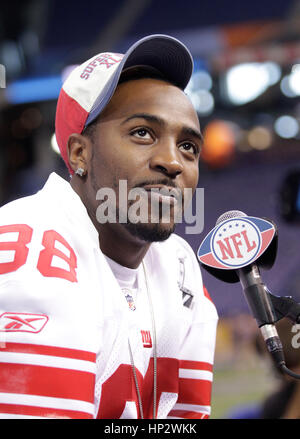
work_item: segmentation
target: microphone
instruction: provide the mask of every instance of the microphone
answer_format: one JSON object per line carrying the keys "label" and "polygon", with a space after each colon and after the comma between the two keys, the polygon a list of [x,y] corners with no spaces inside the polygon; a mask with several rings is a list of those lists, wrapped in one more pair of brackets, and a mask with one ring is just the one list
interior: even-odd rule
{"label": "microphone", "polygon": [[205,269],[220,280],[231,283],[240,281],[248,305],[260,329],[268,350],[276,364],[282,370],[285,366],[283,348],[274,323],[278,320],[278,315],[273,306],[270,293],[264,284],[261,278],[259,267],[270,268],[274,263],[277,251],[277,229],[274,223],[269,220],[247,216],[244,212],[234,210],[222,214],[218,219],[215,227],[204,239],[198,250],[198,259]]}
{"label": "microphone", "polygon": [[[279,369],[285,363],[283,351],[283,347],[276,328],[275,323],[278,319],[272,303],[270,299],[269,293],[261,278],[260,271],[257,262],[253,262],[240,268],[236,268],[236,273],[242,286],[244,296],[252,313],[253,316],[256,320],[268,350]],[[247,215],[243,212],[235,210],[224,213],[220,216],[216,222],[216,226],[233,218],[247,218]],[[254,247],[254,241],[250,244]]]}

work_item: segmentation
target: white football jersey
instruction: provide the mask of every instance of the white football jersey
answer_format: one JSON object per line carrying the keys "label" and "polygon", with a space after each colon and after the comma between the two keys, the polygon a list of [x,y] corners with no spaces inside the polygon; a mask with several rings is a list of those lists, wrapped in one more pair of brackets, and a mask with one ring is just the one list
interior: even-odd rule
{"label": "white football jersey", "polygon": [[152,244],[143,260],[146,274],[139,266],[138,277],[142,292],[135,296],[124,294],[99,246],[99,236],[83,204],[68,182],[53,173],[41,191],[34,195],[11,202],[0,209],[0,417],[7,418],[77,418],[134,419],[142,417],[133,372],[134,368],[141,398],[144,418],[153,418],[153,366],[154,338],[149,302],[145,295],[147,282],[152,304],[155,324],[157,359],[156,418],[209,418],[217,317],[216,309],[203,286],[198,262],[190,246],[181,238],[174,234],[166,241]]}

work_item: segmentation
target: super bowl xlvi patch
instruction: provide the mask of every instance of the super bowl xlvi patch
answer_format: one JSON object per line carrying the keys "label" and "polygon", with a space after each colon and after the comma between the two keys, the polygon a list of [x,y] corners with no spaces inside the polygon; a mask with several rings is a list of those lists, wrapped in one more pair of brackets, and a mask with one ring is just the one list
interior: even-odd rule
{"label": "super bowl xlvi patch", "polygon": [[179,275],[180,279],[178,281],[178,286],[180,290],[182,293],[182,297],[183,305],[187,307],[188,308],[192,308],[194,295],[193,292],[184,286],[185,276],[185,269],[184,258],[179,258],[180,267],[180,271]]}
{"label": "super bowl xlvi patch", "polygon": [[183,286],[180,286],[179,284],[180,289],[182,292],[182,297],[183,305],[187,307],[188,308],[192,308],[194,295],[190,290]]}
{"label": "super bowl xlvi patch", "polygon": [[198,260],[205,265],[216,268],[227,270],[237,269],[248,265],[256,260],[265,252],[272,240],[276,231],[274,225],[269,221],[254,217],[236,217],[224,221],[217,225],[205,238],[199,248],[198,253]]}

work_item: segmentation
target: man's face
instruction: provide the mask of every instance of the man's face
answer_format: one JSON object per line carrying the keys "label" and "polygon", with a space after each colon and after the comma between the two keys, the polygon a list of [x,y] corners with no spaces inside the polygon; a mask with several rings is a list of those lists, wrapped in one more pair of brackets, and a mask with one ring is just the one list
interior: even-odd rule
{"label": "man's face", "polygon": [[[194,192],[198,179],[198,166],[201,138],[198,118],[188,98],[178,87],[156,79],[139,79],[120,84],[109,104],[101,115],[93,137],[92,156],[88,166],[88,204],[95,209],[100,205],[96,200],[96,192],[102,188],[112,188],[116,196],[117,218],[126,207],[128,213],[135,202],[139,199],[139,207],[146,212],[146,221],[136,223],[129,219],[127,223],[120,223],[113,226],[120,228],[140,240],[148,242],[165,240],[174,230],[175,223],[181,204],[180,196],[184,194],[184,189],[189,188]],[[126,206],[119,204],[119,180],[126,181],[127,193],[138,188],[142,189],[143,195],[135,200],[126,201]],[[174,196],[167,195],[170,188]],[[161,194],[152,194],[159,191]]]}

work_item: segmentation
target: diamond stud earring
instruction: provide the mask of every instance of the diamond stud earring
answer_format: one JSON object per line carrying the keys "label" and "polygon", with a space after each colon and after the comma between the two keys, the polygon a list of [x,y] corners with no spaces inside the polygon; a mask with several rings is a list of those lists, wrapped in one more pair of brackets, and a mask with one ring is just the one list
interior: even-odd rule
{"label": "diamond stud earring", "polygon": [[80,176],[80,177],[84,176],[86,171],[82,168],[80,166],[75,172],[75,174]]}

